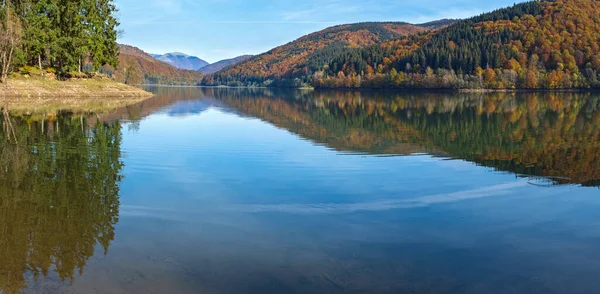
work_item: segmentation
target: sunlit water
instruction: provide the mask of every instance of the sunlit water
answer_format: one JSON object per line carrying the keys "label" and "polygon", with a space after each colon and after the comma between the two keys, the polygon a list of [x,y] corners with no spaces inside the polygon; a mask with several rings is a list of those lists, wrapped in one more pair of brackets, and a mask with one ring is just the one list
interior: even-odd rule
{"label": "sunlit water", "polygon": [[140,104],[106,114],[78,116],[66,112],[58,116],[11,114],[2,116],[0,155],[0,292],[149,293],[595,293],[600,285],[600,94],[500,94],[488,95],[435,93],[323,92],[254,89],[149,88],[158,96]]}

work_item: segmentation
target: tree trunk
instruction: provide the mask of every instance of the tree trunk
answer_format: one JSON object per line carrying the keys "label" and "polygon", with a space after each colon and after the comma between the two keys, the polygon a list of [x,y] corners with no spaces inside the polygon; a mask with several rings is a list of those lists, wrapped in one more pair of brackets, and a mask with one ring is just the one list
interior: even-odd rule
{"label": "tree trunk", "polygon": [[81,61],[81,57],[80,55],[78,62],[78,72],[81,73],[82,68]]}
{"label": "tree trunk", "polygon": [[11,53],[3,52],[2,55],[2,66],[0,70],[0,82],[4,84],[7,80],[8,73],[10,66],[10,61],[12,53],[12,49],[10,49]]}
{"label": "tree trunk", "polygon": [[39,70],[42,71],[42,63],[41,54],[38,54],[38,62]]}

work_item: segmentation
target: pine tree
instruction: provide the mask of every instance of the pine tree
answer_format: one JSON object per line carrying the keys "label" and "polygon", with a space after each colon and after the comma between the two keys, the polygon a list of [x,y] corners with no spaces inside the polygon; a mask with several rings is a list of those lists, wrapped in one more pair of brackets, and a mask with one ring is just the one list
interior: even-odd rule
{"label": "pine tree", "polygon": [[[112,0],[3,0],[0,4],[2,10],[3,32],[6,36],[7,20],[18,22],[22,36],[22,43],[15,47],[11,55],[20,55],[18,65],[35,65],[41,70],[46,65],[57,68],[62,75],[72,71],[82,71],[84,65],[89,64],[93,70],[99,70],[102,66],[107,64],[116,67],[118,62],[117,28],[119,24],[115,16],[117,9]],[[11,19],[6,17],[9,10],[15,17]],[[2,48],[1,55],[5,52],[10,53],[8,49]]]}
{"label": "pine tree", "polygon": [[26,55],[26,61],[36,65],[42,70],[42,60],[50,49],[50,45],[56,37],[54,29],[51,25],[51,18],[55,17],[56,8],[51,0],[43,0],[41,1],[26,1],[26,5],[23,17],[23,22],[26,26],[24,28],[24,37],[23,48]]}
{"label": "pine tree", "polygon": [[64,72],[73,71],[79,69],[81,54],[82,56],[86,44],[84,40],[84,29],[83,18],[81,14],[81,1],[57,0],[58,16],[54,21],[53,25],[57,28],[58,36],[56,44],[56,55],[57,65],[60,72]]}
{"label": "pine tree", "polygon": [[116,67],[118,63],[118,46],[116,41],[118,33],[116,29],[119,24],[118,20],[114,16],[117,10],[112,0],[104,0],[98,1],[92,0],[87,2],[91,5],[90,12],[86,23],[90,24],[89,29],[90,34],[89,39],[90,59],[94,69],[98,69],[102,66],[107,64]]}

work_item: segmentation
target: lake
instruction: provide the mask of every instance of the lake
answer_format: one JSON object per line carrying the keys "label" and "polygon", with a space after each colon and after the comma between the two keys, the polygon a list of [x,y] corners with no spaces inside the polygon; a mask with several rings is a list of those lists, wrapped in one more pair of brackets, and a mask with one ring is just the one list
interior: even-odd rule
{"label": "lake", "polygon": [[0,292],[63,293],[594,293],[600,285],[600,93],[510,93],[482,94],[325,91],[258,89],[148,87],[157,96],[138,104],[105,113],[73,113],[67,110],[51,115],[5,111],[1,116],[0,141]]}

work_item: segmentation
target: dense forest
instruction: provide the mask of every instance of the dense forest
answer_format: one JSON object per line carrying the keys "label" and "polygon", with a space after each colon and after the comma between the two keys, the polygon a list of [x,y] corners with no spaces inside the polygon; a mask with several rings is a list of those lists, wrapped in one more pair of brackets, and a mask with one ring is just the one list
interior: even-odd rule
{"label": "dense forest", "polygon": [[547,89],[600,88],[600,2],[593,0],[543,0],[523,3],[453,23],[436,30],[414,31],[407,36],[380,40],[364,46],[326,46],[310,55],[299,70],[269,73],[248,68],[249,62],[205,78],[203,84],[233,84],[238,85],[287,86],[311,85],[317,88],[438,88],[461,89]]}
{"label": "dense forest", "polygon": [[3,0],[0,5],[0,59],[3,82],[12,70],[19,68],[26,72],[35,70],[66,75],[74,73],[102,71],[103,66],[108,65],[116,67],[118,62],[117,31],[118,22],[115,16],[117,10],[112,0],[77,1],[65,0]]}
{"label": "dense forest", "polygon": [[361,48],[374,45],[389,40],[397,39],[403,36],[426,31],[446,24],[445,22],[431,23],[416,25],[398,22],[376,23],[371,22],[336,26],[311,34],[240,63],[204,78],[202,83],[206,85],[255,86],[285,86],[298,87],[310,83],[311,75],[315,70],[314,61],[322,58],[321,56],[341,51],[345,48]]}

